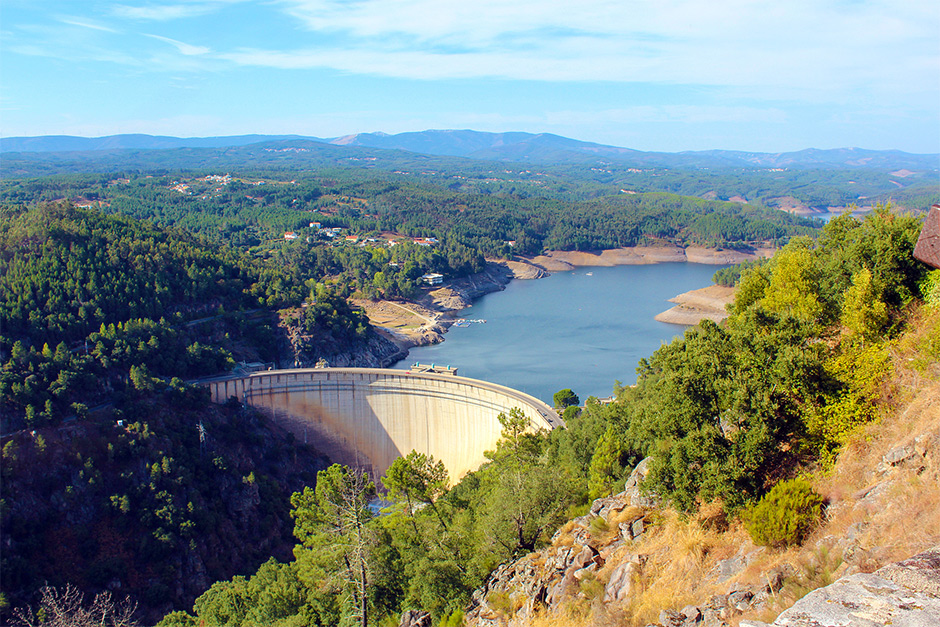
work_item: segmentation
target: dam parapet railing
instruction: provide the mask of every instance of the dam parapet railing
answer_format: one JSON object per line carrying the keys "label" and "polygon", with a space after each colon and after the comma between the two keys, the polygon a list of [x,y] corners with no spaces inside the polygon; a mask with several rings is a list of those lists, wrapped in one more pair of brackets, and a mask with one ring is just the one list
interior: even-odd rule
{"label": "dam parapet railing", "polygon": [[418,373],[404,370],[367,368],[312,368],[265,371],[248,375],[205,380],[200,383],[209,389],[213,402],[223,403],[232,398],[266,412],[281,426],[327,455],[333,461],[368,470],[376,477],[381,477],[395,459],[414,450],[441,459],[454,482],[486,461],[484,452],[494,449],[502,431],[497,415],[518,407],[526,414],[534,429],[551,429],[564,424],[554,410],[545,403],[529,395],[501,385],[449,374]]}

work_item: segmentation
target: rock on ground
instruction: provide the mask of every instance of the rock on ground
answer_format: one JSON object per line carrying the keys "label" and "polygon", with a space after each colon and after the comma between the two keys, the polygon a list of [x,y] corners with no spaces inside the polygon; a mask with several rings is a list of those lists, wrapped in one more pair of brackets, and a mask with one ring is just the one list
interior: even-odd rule
{"label": "rock on ground", "polygon": [[[871,574],[860,573],[841,578],[830,585],[813,591],[780,615],[772,624],[776,627],[822,627],[827,626],[852,627],[880,627],[886,625],[897,627],[937,627],[940,623],[940,546],[898,563],[889,565]],[[762,624],[756,621],[745,621],[754,627]]]}

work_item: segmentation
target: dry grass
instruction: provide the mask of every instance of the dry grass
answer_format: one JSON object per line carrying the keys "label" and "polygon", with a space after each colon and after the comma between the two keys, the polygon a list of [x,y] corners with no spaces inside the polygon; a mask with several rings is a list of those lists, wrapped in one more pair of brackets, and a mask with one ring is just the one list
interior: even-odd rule
{"label": "dry grass", "polygon": [[576,525],[573,521],[570,520],[561,527],[559,537],[553,544],[557,547],[563,546],[568,547],[573,546],[575,541],[572,532]]}
{"label": "dry grass", "polygon": [[614,512],[608,517],[608,523],[611,528],[619,528],[619,524],[626,522],[631,522],[643,516],[646,511],[641,508],[633,506],[628,506],[622,510]]}
{"label": "dry grass", "polygon": [[606,607],[591,614],[591,624],[644,625],[657,620],[662,608],[678,608],[697,600],[701,600],[718,591],[707,576],[720,560],[734,555],[740,546],[752,546],[745,532],[738,526],[721,531],[703,526],[699,520],[684,519],[674,512],[664,512],[659,520],[636,543],[624,543],[612,556],[608,566],[599,573],[601,579],[607,581],[614,567],[630,555],[639,555],[645,560],[636,584],[636,590],[628,604],[621,608]]}
{"label": "dry grass", "polygon": [[589,525],[589,529],[594,539],[602,546],[610,544],[617,540],[621,534],[619,526],[622,523],[631,523],[639,518],[643,518],[645,511],[641,508],[632,506],[628,506],[622,510],[611,512],[606,519],[600,516],[592,519]]}

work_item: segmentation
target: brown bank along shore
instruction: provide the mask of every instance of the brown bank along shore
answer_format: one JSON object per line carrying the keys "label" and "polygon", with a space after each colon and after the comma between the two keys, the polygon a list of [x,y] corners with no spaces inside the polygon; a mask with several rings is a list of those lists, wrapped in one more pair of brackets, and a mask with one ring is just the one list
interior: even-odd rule
{"label": "brown bank along shore", "polygon": [[[353,303],[362,307],[379,333],[403,349],[437,343],[444,340],[443,335],[456,320],[456,312],[469,307],[476,298],[503,289],[513,279],[538,279],[555,272],[565,272],[581,267],[598,267],[678,262],[723,265],[772,256],[774,249],[757,249],[751,252],[712,249],[697,247],[652,246],[593,251],[552,251],[531,258],[517,257],[511,260],[490,259],[484,272],[467,277],[451,280],[437,289],[426,288],[415,301],[381,301],[357,300]],[[672,300],[677,306],[656,316],[658,321],[683,325],[693,325],[704,319],[719,321],[727,316],[724,305],[733,301],[733,288],[712,286],[678,295]]]}

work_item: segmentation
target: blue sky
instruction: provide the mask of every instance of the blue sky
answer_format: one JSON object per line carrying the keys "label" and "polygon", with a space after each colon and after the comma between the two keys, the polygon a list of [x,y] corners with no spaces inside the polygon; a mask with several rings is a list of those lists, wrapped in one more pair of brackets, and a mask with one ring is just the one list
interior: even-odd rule
{"label": "blue sky", "polygon": [[771,152],[848,146],[940,153],[940,3],[935,0],[758,0],[193,0],[189,1],[3,0],[0,4],[0,136],[67,134],[86,136],[141,133],[190,137],[252,133],[333,136],[374,131],[391,133],[452,128],[498,131],[550,132],[578,139],[645,150],[739,149]]}

